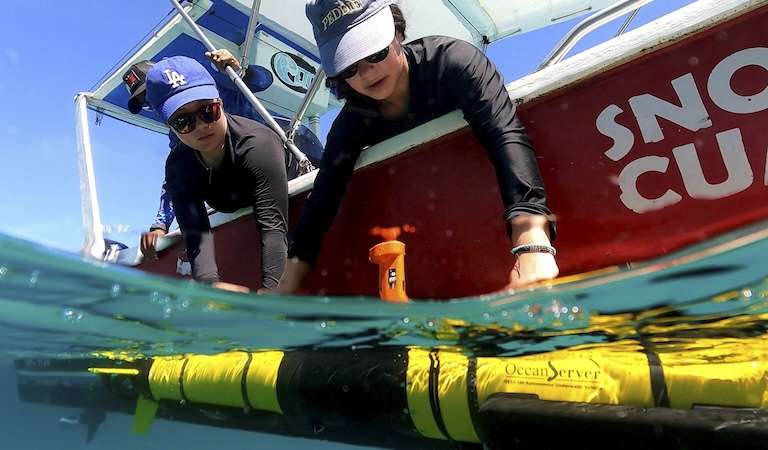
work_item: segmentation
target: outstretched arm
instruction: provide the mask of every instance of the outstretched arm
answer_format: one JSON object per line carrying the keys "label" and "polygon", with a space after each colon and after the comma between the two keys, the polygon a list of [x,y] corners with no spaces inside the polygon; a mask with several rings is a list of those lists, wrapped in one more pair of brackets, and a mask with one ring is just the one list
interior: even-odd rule
{"label": "outstretched arm", "polygon": [[167,190],[167,184],[164,180],[161,190],[160,204],[154,221],[147,232],[142,233],[140,243],[141,254],[147,259],[153,260],[157,260],[156,245],[158,239],[167,233],[175,217],[173,209],[170,195]]}
{"label": "outstretched arm", "polygon": [[247,146],[243,161],[245,168],[249,174],[252,188],[251,199],[257,227],[261,237],[261,286],[266,289],[275,289],[285,268],[287,249],[288,190],[284,151],[281,143],[275,132],[261,127],[254,136],[249,136],[242,145]]}
{"label": "outstretched arm", "polygon": [[[551,247],[551,242],[555,237],[555,229],[533,147],[517,114],[516,108],[504,86],[502,77],[488,58],[475,47],[461,41],[455,41],[446,51],[447,68],[446,72],[447,84],[456,87],[453,91],[458,93],[457,102],[493,164],[505,208],[504,217],[509,225],[512,248],[528,243]],[[509,287],[516,288],[534,282],[556,277],[559,271],[553,255],[545,252],[535,251],[519,254],[511,274]]]}

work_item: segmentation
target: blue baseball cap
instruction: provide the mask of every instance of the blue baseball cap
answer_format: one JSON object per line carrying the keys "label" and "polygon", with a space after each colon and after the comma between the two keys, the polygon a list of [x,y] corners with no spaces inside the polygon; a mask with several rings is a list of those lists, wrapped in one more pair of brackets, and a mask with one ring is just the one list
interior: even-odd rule
{"label": "blue baseball cap", "polygon": [[395,34],[394,22],[389,5],[396,2],[393,0],[308,0],[306,7],[306,15],[312,25],[316,42],[319,48],[323,68],[328,76],[333,77],[351,65],[387,47],[393,41]]}
{"label": "blue baseball cap", "polygon": [[146,88],[146,99],[154,111],[158,113],[162,120],[167,123],[170,117],[180,108],[186,104],[197,100],[216,99],[220,97],[214,80],[210,73],[196,60],[185,56],[175,56],[158,61],[147,73]]}

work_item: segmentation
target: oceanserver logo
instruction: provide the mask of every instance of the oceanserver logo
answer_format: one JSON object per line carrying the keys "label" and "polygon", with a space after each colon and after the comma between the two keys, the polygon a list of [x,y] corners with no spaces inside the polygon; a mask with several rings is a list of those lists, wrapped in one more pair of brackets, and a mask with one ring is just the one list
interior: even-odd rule
{"label": "oceanserver logo", "polygon": [[273,55],[271,61],[272,68],[278,79],[289,88],[302,94],[307,93],[313,81],[316,74],[316,69],[300,57],[293,54],[282,52],[278,52]]}
{"label": "oceanserver logo", "polygon": [[548,383],[557,380],[580,381],[595,381],[599,379],[602,371],[598,368],[593,369],[579,368],[569,368],[557,367],[553,361],[547,361],[545,365],[541,364],[533,365],[518,363],[511,363],[507,364],[505,369],[507,375],[516,377],[545,379]]}

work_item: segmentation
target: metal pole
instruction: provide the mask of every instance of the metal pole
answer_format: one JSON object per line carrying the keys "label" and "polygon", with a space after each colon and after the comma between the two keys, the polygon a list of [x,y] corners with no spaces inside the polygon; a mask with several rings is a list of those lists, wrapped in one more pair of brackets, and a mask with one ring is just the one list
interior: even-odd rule
{"label": "metal pole", "polygon": [[295,134],[299,127],[308,109],[311,102],[321,87],[326,77],[323,69],[320,69],[316,75],[308,91],[305,95],[302,103],[296,115],[293,119],[290,125],[288,134],[287,136],[289,140],[293,141]]}
{"label": "metal pole", "polygon": [[95,175],[88,121],[87,100],[91,93],[79,93],[75,98],[75,114],[80,183],[80,190],[81,208],[84,237],[83,254],[101,260],[105,250],[105,245],[99,205],[97,196]]}
{"label": "metal pole", "polygon": [[[294,156],[299,161],[300,171],[302,175],[315,169],[309,160],[295,145],[287,136],[268,111],[263,106],[260,102],[239,77],[232,67],[226,66],[226,73],[267,124],[271,128],[278,134],[287,149],[291,151]],[[177,0],[170,0],[171,3],[178,12],[209,51],[215,51],[216,49],[200,28],[181,6]]]}
{"label": "metal pole", "polygon": [[246,68],[249,64],[249,57],[251,49],[255,36],[255,29],[258,23],[261,0],[254,0],[252,7],[246,34],[246,40],[242,49],[241,66]]}
{"label": "metal pole", "polygon": [[622,0],[598,12],[587,18],[575,26],[555,47],[552,51],[539,66],[538,70],[545,68],[558,62],[585,36],[595,29],[610,21],[627,13],[634,9],[638,9],[654,0]]}
{"label": "metal pole", "polygon": [[316,136],[320,136],[320,116],[318,115],[312,115],[308,117],[309,127],[309,128]]}
{"label": "metal pole", "polygon": [[637,15],[639,12],[641,8],[637,8],[629,15],[618,31],[616,35],[616,37],[617,37],[625,33],[631,23]]}

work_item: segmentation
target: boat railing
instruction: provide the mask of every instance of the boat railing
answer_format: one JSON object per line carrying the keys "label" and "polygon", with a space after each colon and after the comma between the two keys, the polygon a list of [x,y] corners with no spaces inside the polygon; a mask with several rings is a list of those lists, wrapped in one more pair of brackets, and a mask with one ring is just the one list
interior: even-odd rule
{"label": "boat railing", "polygon": [[80,193],[82,220],[85,240],[83,250],[83,254],[100,260],[105,250],[104,232],[101,220],[100,209],[97,195],[95,174],[88,118],[88,99],[91,93],[79,93],[75,99],[76,128],[80,181]]}
{"label": "boat railing", "polygon": [[[287,134],[287,142],[294,143],[295,134],[298,130],[311,103],[325,81],[325,72],[320,68],[309,89],[305,95],[300,106],[291,122]],[[259,19],[259,12],[261,4],[261,0],[254,0],[251,10],[246,35],[246,40],[241,49],[241,67],[247,67],[252,46],[255,39],[255,32]],[[307,173],[307,170],[302,173]]]}
{"label": "boat railing", "polygon": [[[286,134],[287,138],[286,142],[294,143],[295,134],[298,130],[311,103],[325,81],[325,72],[320,68],[309,89],[305,95],[299,108],[296,114],[291,121],[288,132]],[[248,56],[255,38],[255,30],[259,20],[259,12],[261,4],[261,0],[254,0],[251,10],[246,35],[246,40],[241,49],[241,67],[248,67]],[[307,173],[307,170],[301,173]]]}
{"label": "boat railing", "polygon": [[289,132],[287,133],[288,139],[292,142],[311,103],[318,92],[323,85],[326,78],[324,70],[320,68],[317,73],[296,114],[290,123]]}
{"label": "boat railing", "polygon": [[638,7],[631,12],[617,32],[615,36],[616,37],[620,36],[626,32],[629,26],[634,19],[640,11],[641,7]]}
{"label": "boat railing", "polygon": [[248,67],[249,57],[252,46],[255,39],[255,32],[259,19],[260,13],[261,0],[254,0],[249,18],[246,35],[246,39],[241,49],[241,67]]}
{"label": "boat railing", "polygon": [[591,32],[605,24],[614,20],[628,13],[632,12],[632,16],[622,27],[619,34],[623,33],[629,25],[629,23],[634,17],[638,9],[654,0],[621,0],[612,5],[597,12],[586,18],[571,29],[558,43],[539,66],[538,71],[557,63],[562,60],[569,51],[582,39]]}

